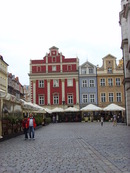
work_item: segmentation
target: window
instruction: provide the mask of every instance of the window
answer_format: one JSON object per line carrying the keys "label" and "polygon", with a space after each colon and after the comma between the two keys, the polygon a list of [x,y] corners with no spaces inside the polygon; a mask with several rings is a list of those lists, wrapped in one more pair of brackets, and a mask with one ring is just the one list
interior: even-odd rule
{"label": "window", "polygon": [[52,62],[56,62],[56,57],[52,57]]}
{"label": "window", "polygon": [[56,71],[56,66],[52,66],[52,71]]}
{"label": "window", "polygon": [[112,73],[112,68],[110,67],[108,67],[108,73]]}
{"label": "window", "polygon": [[39,66],[37,66],[36,70],[37,72],[41,72],[41,67]]}
{"label": "window", "polygon": [[121,102],[121,93],[116,93],[117,102]]}
{"label": "window", "polygon": [[72,79],[68,79],[67,82],[67,86],[70,86],[68,87],[73,86],[73,80]]}
{"label": "window", "polygon": [[57,53],[54,51],[52,51],[52,54],[55,55]]}
{"label": "window", "polygon": [[105,79],[101,79],[100,81],[100,85],[103,86],[105,86]]}
{"label": "window", "polygon": [[41,95],[39,97],[39,105],[44,105],[44,97],[45,96]]}
{"label": "window", "polygon": [[113,102],[113,93],[109,93],[109,102]]}
{"label": "window", "polygon": [[39,88],[44,88],[44,80],[40,80],[39,83]]}
{"label": "window", "polygon": [[68,104],[73,104],[73,95],[68,95]]}
{"label": "window", "polygon": [[95,102],[95,98],[94,94],[90,94],[89,98],[90,96],[90,102],[93,103]]}
{"label": "window", "polygon": [[109,86],[113,86],[113,79],[111,78],[108,79],[108,84]]}
{"label": "window", "polygon": [[59,87],[59,80],[55,80],[54,78],[53,83],[53,87]]}
{"label": "window", "polygon": [[87,103],[88,101],[88,95],[87,94],[83,94],[82,97],[82,103]]}
{"label": "window", "polygon": [[83,80],[82,83],[82,87],[87,87],[87,80]]}
{"label": "window", "polygon": [[106,97],[105,93],[101,93],[101,102],[106,102]]}
{"label": "window", "polygon": [[86,74],[86,68],[82,68],[81,72],[82,74]]}
{"label": "window", "polygon": [[71,71],[72,70],[72,66],[70,65],[68,65],[67,68],[68,71]]}
{"label": "window", "polygon": [[92,87],[94,87],[94,80],[90,80],[89,82],[89,86]]}
{"label": "window", "polygon": [[89,74],[93,74],[93,68],[89,68]]}
{"label": "window", "polygon": [[60,95],[57,94],[53,95],[53,104],[59,104],[59,96]]}
{"label": "window", "polygon": [[116,86],[120,86],[120,78],[116,78]]}

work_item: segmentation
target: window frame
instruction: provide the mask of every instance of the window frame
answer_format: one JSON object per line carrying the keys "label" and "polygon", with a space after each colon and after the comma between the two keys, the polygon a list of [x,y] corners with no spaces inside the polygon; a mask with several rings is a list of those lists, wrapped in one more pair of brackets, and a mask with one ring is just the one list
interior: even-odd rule
{"label": "window frame", "polygon": [[[91,103],[95,103],[95,94],[89,94],[89,102]],[[91,97],[92,95],[93,97],[94,98]]]}
{"label": "window frame", "polygon": [[73,94],[68,94],[67,97],[67,102],[70,106],[71,103],[72,106],[73,102]]}
{"label": "window frame", "polygon": [[[88,94],[82,94],[82,103],[86,104],[87,102],[88,104]],[[86,98],[83,97],[86,96]]]}
{"label": "window frame", "polygon": [[73,87],[73,79],[67,79],[67,87]]}
{"label": "window frame", "polygon": [[[117,92],[116,95],[116,101],[118,102],[122,102],[122,96],[121,92]],[[121,96],[118,95],[119,93],[120,95]]]}
{"label": "window frame", "polygon": [[[95,83],[94,79],[91,79],[89,80],[89,87],[95,87]],[[91,81],[93,81],[93,83],[90,82]]]}
{"label": "window frame", "polygon": [[[44,105],[45,103],[45,96],[43,95],[39,95],[38,97],[39,105]],[[41,102],[42,102],[42,103],[41,104]]]}
{"label": "window frame", "polygon": [[88,82],[87,79],[83,79],[82,82],[82,87],[84,88],[88,86]]}
{"label": "window frame", "polygon": [[59,87],[59,79],[53,79],[53,85],[54,89],[55,87]]}
{"label": "window frame", "polygon": [[53,103],[54,105],[58,105],[59,103],[59,94],[54,94],[53,97]]}
{"label": "window frame", "polygon": [[109,86],[113,86],[113,78],[108,78],[108,84]]}
{"label": "window frame", "polygon": [[56,71],[56,65],[52,65],[52,71]]}
{"label": "window frame", "polygon": [[114,102],[114,93],[108,93],[109,98],[109,102],[112,102],[110,103]]}
{"label": "window frame", "polygon": [[[121,86],[121,79],[119,78],[120,77],[116,78],[116,86]],[[120,80],[118,82],[117,78],[118,79]]]}
{"label": "window frame", "polygon": [[106,102],[106,93],[101,93],[101,102],[104,103]]}
{"label": "window frame", "polygon": [[38,87],[40,88],[44,88],[44,80],[39,80],[38,83]]}
{"label": "window frame", "polygon": [[100,86],[104,87],[106,84],[105,78],[101,78],[100,81]]}

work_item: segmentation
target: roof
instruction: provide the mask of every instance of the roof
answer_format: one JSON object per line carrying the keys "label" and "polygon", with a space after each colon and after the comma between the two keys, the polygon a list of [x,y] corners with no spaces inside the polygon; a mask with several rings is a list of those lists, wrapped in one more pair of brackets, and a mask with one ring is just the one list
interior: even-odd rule
{"label": "roof", "polygon": [[50,49],[49,47],[49,50],[54,49],[58,49],[56,50],[60,49],[54,46],[53,45]]}
{"label": "roof", "polygon": [[0,55],[0,59],[8,66],[10,66],[4,61],[3,56]]}
{"label": "roof", "polygon": [[107,55],[101,59],[105,59],[110,57],[114,59],[116,59],[116,57],[110,54]]}
{"label": "roof", "polygon": [[80,67],[83,67],[87,64],[93,67],[97,67],[96,66],[88,61],[84,62],[81,66],[80,64]]}

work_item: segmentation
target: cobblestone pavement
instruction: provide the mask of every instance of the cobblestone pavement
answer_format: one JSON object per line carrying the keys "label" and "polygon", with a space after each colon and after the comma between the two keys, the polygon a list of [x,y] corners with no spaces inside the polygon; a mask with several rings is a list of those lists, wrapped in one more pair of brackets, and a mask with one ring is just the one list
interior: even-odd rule
{"label": "cobblestone pavement", "polygon": [[0,173],[130,173],[130,127],[121,124],[113,127],[112,123],[104,123],[103,127],[100,126],[100,123],[59,123],[55,124],[51,124],[36,130],[35,133],[35,140],[24,140],[24,134],[17,137],[4,141],[0,143]]}

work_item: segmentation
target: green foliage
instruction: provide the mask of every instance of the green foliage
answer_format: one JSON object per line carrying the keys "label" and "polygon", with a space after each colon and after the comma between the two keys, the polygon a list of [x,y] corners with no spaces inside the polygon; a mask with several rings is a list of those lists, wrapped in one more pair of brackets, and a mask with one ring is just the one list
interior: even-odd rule
{"label": "green foliage", "polygon": [[51,119],[52,118],[48,117],[46,118],[45,119],[45,124],[50,124],[51,123]]}
{"label": "green foliage", "polygon": [[38,115],[37,115],[34,117],[36,122],[37,126],[40,125],[42,125],[43,120],[42,116]]}

